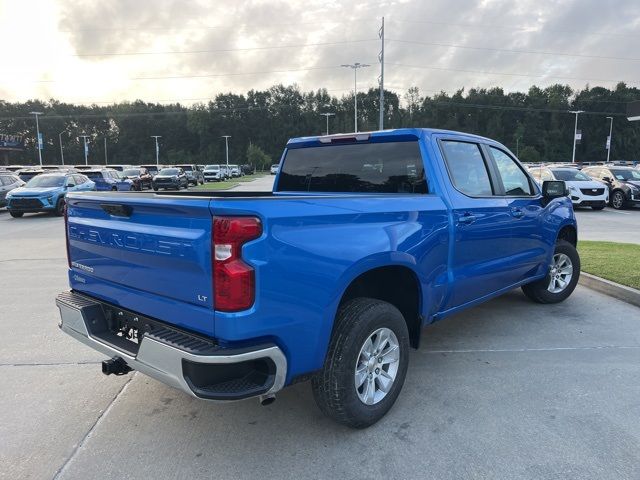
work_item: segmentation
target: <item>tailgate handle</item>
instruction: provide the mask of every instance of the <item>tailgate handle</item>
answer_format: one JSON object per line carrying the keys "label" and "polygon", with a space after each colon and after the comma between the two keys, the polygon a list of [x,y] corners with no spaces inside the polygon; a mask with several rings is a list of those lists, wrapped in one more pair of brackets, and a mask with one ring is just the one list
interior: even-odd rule
{"label": "tailgate handle", "polygon": [[114,204],[101,204],[101,208],[107,213],[114,216],[126,217],[130,217],[133,209],[130,205]]}

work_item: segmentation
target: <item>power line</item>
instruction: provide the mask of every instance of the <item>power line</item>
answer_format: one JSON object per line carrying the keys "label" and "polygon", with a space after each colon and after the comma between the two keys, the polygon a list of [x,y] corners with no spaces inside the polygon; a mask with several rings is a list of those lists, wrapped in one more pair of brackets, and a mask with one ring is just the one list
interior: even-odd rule
{"label": "power line", "polygon": [[[469,28],[480,28],[486,32],[489,29],[497,29],[515,31],[519,31],[531,33],[538,33],[543,31],[544,24],[532,27],[514,26],[509,26],[502,24],[492,24],[482,23],[478,24],[435,21],[416,21],[395,19],[391,17],[391,21],[399,23],[414,24],[440,25],[445,26],[455,26]],[[544,29],[544,33],[565,33],[579,35],[604,36],[633,38],[638,39],[640,36],[631,34],[608,32],[599,32],[575,30],[549,29]]]}
{"label": "power line", "polygon": [[524,74],[512,72],[498,72],[475,70],[452,68],[433,66],[412,65],[397,63],[391,63],[387,62],[387,65],[393,65],[407,68],[426,69],[431,70],[452,71],[489,75],[494,75],[511,76],[527,78],[550,78],[564,80],[577,80],[589,82],[602,82],[617,83],[623,81],[622,79],[593,79],[578,77],[571,77],[548,75]]}
{"label": "power line", "polygon": [[596,55],[592,55],[558,52],[554,52],[531,50],[505,49],[501,48],[479,47],[455,44],[432,42],[425,42],[408,40],[396,39],[392,39],[387,40],[391,42],[422,45],[474,50],[487,51],[503,52],[525,54],[531,54],[557,56],[597,59],[617,60],[628,61],[640,61],[640,58],[626,57],[619,57]]}
{"label": "power line", "polygon": [[[300,72],[331,69],[340,68],[339,64],[329,66],[321,66],[302,68],[263,71],[245,72],[237,72],[206,74],[184,75],[159,76],[141,77],[130,77],[125,80],[137,81],[152,80],[164,80],[185,79],[208,78],[229,77],[251,75],[258,75],[280,73],[285,73]],[[48,79],[46,80],[26,80],[33,83],[59,83],[67,80],[53,79]],[[0,83],[5,83],[10,82],[9,80],[2,80]]]}
{"label": "power line", "polygon": [[379,41],[377,39],[361,39],[357,40],[350,40],[331,42],[325,42],[281,45],[252,47],[195,50],[181,51],[160,51],[126,52],[110,52],[98,53],[76,54],[71,54],[68,56],[77,57],[96,57],[119,56],[136,56],[153,55],[192,54],[215,53],[240,52],[245,51],[258,51],[276,49],[301,48],[323,46],[331,46]]}
{"label": "power line", "polygon": [[374,20],[380,20],[376,17],[360,17],[356,19],[341,21],[332,21],[296,22],[274,23],[264,22],[252,24],[248,23],[236,23],[230,22],[223,25],[199,25],[183,26],[177,27],[173,25],[167,26],[140,26],[102,27],[81,27],[60,29],[59,32],[64,33],[72,33],[78,31],[89,31],[93,32],[98,31],[160,31],[167,32],[182,31],[205,30],[224,30],[231,29],[236,30],[249,27],[280,26],[297,26],[338,25],[345,24],[362,23]]}

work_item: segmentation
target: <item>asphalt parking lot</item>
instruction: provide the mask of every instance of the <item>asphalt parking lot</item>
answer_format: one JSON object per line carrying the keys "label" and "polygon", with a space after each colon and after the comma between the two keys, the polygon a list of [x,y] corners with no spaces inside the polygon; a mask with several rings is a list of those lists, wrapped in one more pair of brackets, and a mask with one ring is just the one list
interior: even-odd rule
{"label": "asphalt parking lot", "polygon": [[[283,390],[274,404],[263,408],[254,400],[230,404],[212,404],[198,401],[138,373],[116,378],[100,374],[101,356],[58,331],[54,297],[67,287],[63,220],[42,214],[13,219],[0,210],[0,323],[4,329],[0,342],[0,478],[67,479],[106,478],[451,478],[640,479],[640,309],[579,286],[567,302],[552,306],[533,305],[518,291],[424,329],[422,349],[412,352],[405,388],[394,408],[382,421],[365,431],[353,431],[330,422],[315,406],[307,383]],[[624,215],[606,210],[602,212],[578,211],[581,239],[607,234],[603,214],[618,220],[637,241],[640,210]],[[241,188],[269,188],[272,176]]]}

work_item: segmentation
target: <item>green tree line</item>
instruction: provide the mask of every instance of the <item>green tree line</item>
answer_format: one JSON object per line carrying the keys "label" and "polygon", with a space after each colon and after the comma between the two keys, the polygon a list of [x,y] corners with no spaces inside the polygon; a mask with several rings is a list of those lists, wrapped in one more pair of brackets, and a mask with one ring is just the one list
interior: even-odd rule
{"label": "green tree line", "polygon": [[[89,135],[89,163],[98,164],[105,162],[104,144],[105,138],[109,163],[137,164],[155,162],[155,144],[152,135],[160,135],[160,163],[225,163],[225,142],[221,135],[230,135],[229,144],[230,163],[277,161],[288,137],[323,134],[327,125],[321,113],[333,112],[329,125],[331,133],[353,131],[354,103],[352,94],[337,98],[324,89],[304,93],[296,86],[277,85],[265,90],[252,90],[244,94],[222,93],[207,103],[191,105],[147,103],[140,101],[103,105],[75,105],[54,100],[46,101],[9,102],[0,100],[0,133],[24,136],[27,149],[23,152],[10,152],[9,163],[37,164],[35,145],[35,123],[30,111],[41,111],[40,128],[44,138],[43,164],[60,164],[59,135],[62,140],[66,164],[85,163],[81,135]],[[611,159],[636,160],[640,158],[640,125],[626,120],[626,103],[640,98],[640,89],[620,83],[613,88],[591,87],[575,90],[565,85],[554,85],[544,88],[533,86],[526,92],[505,93],[502,88],[460,90],[452,94],[423,95],[418,88],[411,88],[402,93],[385,91],[385,128],[426,127],[456,130],[486,136],[500,141],[526,161],[567,161],[571,159],[575,115],[570,110],[583,110],[577,127],[582,131],[582,141],[576,148],[576,161],[597,161],[606,159],[605,141],[609,131],[608,115],[614,117]],[[360,131],[378,129],[379,93],[375,88],[357,94]]]}

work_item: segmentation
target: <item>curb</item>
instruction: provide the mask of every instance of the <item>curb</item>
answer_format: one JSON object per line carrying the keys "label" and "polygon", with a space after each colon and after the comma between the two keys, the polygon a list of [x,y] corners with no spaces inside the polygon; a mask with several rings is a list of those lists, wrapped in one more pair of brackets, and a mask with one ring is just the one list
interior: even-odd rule
{"label": "curb", "polygon": [[578,283],[586,287],[615,298],[638,307],[640,307],[640,290],[625,286],[597,276],[581,271],[579,281]]}

